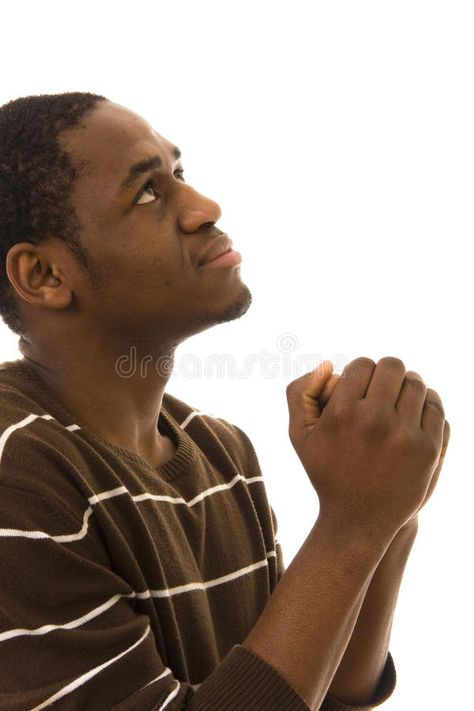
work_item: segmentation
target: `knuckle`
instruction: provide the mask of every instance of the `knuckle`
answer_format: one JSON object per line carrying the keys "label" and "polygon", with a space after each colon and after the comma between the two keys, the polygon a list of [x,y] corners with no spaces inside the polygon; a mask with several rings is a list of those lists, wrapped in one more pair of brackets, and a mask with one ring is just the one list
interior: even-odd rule
{"label": "knuckle", "polygon": [[404,370],[405,366],[402,360],[396,357],[390,356],[386,356],[379,359],[377,366],[382,366],[396,370]]}
{"label": "knuckle", "polygon": [[329,431],[332,432],[343,429],[352,429],[356,418],[353,405],[350,401],[339,400],[332,403],[329,407],[325,408],[321,419],[321,423],[324,428]]}
{"label": "knuckle", "polygon": [[435,437],[431,436],[426,436],[424,443],[424,450],[428,459],[432,460],[436,460],[440,452],[440,443]]}
{"label": "knuckle", "polygon": [[347,367],[352,366],[363,366],[370,367],[375,366],[375,362],[371,359],[368,357],[362,356],[355,359],[349,363]]}
{"label": "knuckle", "polygon": [[408,426],[403,426],[395,432],[393,441],[396,447],[399,451],[414,453],[420,448],[420,444],[418,432],[416,432]]}
{"label": "knuckle", "polygon": [[366,436],[378,439],[378,438],[387,436],[391,429],[391,423],[388,415],[379,409],[376,412],[375,410],[365,413],[360,419],[360,425],[363,432]]}
{"label": "knuckle", "polygon": [[420,457],[431,462],[437,458],[440,449],[438,439],[431,434],[423,431],[416,427],[402,426],[397,433],[396,438],[397,444],[402,451],[407,452],[412,452],[414,456]]}
{"label": "knuckle", "polygon": [[424,432],[418,428],[402,427],[396,434],[394,439],[397,449],[406,456],[414,457],[418,461],[431,464],[437,459],[440,450],[439,443],[436,438],[429,434]]}
{"label": "knuckle", "polygon": [[348,363],[343,370],[342,377],[346,377],[350,374],[352,377],[356,377],[356,375],[359,375],[360,371],[369,370],[373,370],[375,367],[375,362],[371,359],[367,357],[363,356],[355,359]]}
{"label": "knuckle", "polygon": [[421,390],[425,390],[426,386],[422,377],[417,373],[413,371],[407,371],[405,378],[406,383],[412,386]]}
{"label": "knuckle", "polygon": [[339,421],[343,419],[347,419],[352,413],[352,408],[350,402],[346,400],[338,400],[333,402],[332,407],[327,410],[328,416],[331,419]]}
{"label": "knuckle", "polygon": [[426,393],[425,406],[432,408],[437,411],[444,416],[444,408],[441,399],[439,395],[434,389],[428,388]]}

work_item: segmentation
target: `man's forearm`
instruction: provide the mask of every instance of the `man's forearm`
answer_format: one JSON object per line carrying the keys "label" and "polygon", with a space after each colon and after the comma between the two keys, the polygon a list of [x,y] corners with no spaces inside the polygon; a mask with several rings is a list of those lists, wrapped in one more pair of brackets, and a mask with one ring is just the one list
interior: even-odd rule
{"label": "man's forearm", "polygon": [[323,701],[349,642],[371,580],[390,542],[375,545],[349,531],[318,519],[303,545],[281,578],[265,608],[243,644],[276,668],[312,709],[318,709]]}
{"label": "man's forearm", "polygon": [[390,545],[375,572],[368,588],[350,641],[328,691],[331,697],[349,704],[358,705],[369,703],[373,699],[387,658],[392,622],[401,582],[408,557],[417,533],[417,521],[415,521],[397,534]]}

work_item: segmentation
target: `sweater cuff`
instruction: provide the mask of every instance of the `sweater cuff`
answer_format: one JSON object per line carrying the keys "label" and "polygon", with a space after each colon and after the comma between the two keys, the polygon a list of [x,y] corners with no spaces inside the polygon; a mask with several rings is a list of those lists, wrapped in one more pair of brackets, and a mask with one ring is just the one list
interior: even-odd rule
{"label": "sweater cuff", "polygon": [[309,711],[309,708],[302,698],[277,670],[252,651],[242,645],[235,645],[190,699],[187,709],[214,711],[283,711]]}
{"label": "sweater cuff", "polygon": [[360,706],[346,704],[327,695],[319,711],[369,711],[385,702],[392,694],[396,685],[396,672],[392,656],[389,651],[387,658],[386,664],[377,688],[374,698],[371,703]]}

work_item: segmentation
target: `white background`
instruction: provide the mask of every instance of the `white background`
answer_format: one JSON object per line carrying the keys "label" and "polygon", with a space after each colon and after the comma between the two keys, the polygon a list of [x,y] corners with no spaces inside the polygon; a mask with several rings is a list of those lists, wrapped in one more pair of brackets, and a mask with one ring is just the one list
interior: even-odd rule
{"label": "white background", "polygon": [[[474,145],[472,3],[455,1],[269,2],[50,2],[7,4],[2,11],[0,103],[28,94],[83,90],[101,93],[143,115],[159,132],[182,148],[187,182],[219,202],[224,213],[218,227],[228,232],[244,258],[240,273],[254,295],[253,305],[243,319],[211,329],[181,345],[168,391],[194,405],[235,422],[250,435],[259,456],[270,499],[279,519],[279,536],[288,566],[317,517],[317,498],[287,438],[286,383],[314,366],[297,370],[296,356],[332,359],[338,372],[354,357],[396,355],[441,394],[453,434],[438,489],[421,515],[420,530],[406,571],[390,643],[399,677],[396,693],[384,707],[389,711],[464,709],[470,697],[472,621],[471,543],[472,453],[472,269]],[[17,357],[15,338],[1,325],[1,360]],[[252,371],[244,373],[244,359],[253,355]],[[271,372],[261,358],[264,353],[273,355]],[[227,363],[220,373],[211,354]]]}

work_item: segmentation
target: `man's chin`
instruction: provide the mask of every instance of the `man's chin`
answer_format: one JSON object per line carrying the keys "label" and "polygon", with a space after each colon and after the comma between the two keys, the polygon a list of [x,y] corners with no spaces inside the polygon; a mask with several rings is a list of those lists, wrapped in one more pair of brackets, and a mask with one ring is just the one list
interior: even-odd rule
{"label": "man's chin", "polygon": [[252,300],[252,296],[250,291],[246,285],[242,283],[239,293],[232,303],[227,306],[222,312],[217,323],[222,323],[238,319],[246,313],[250,307]]}
{"label": "man's chin", "polygon": [[232,321],[237,319],[244,315],[250,307],[252,300],[252,296],[248,287],[241,282],[239,291],[232,301],[225,306],[211,310],[197,318],[194,324],[193,331],[196,334],[207,329],[219,324]]}

